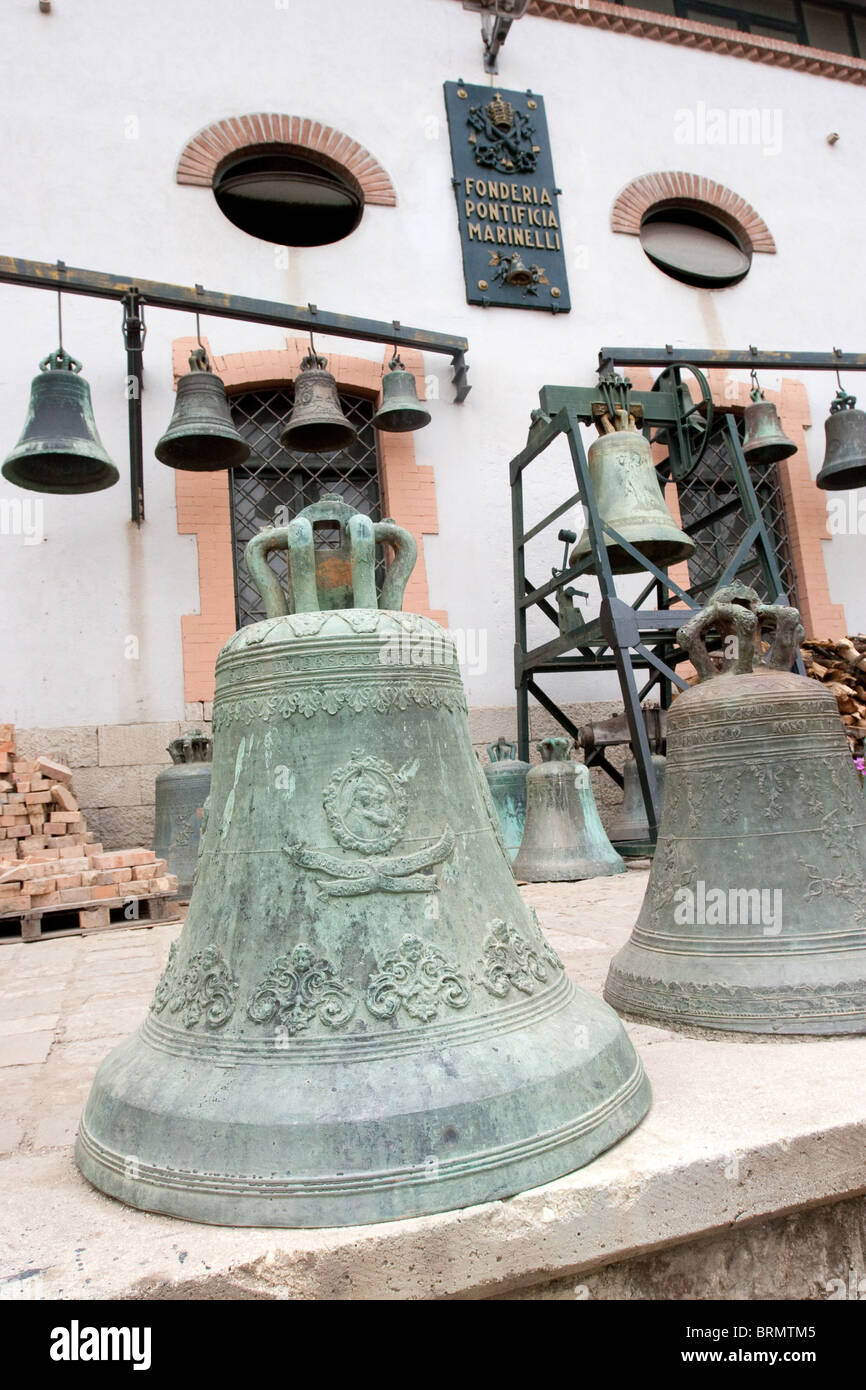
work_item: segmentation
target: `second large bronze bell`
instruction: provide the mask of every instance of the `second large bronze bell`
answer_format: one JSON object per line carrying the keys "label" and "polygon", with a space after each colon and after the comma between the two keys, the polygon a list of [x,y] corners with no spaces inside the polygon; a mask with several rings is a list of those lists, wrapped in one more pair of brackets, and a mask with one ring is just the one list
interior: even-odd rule
{"label": "second large bronze bell", "polygon": [[119,472],[103,446],[96,428],[88,383],[80,374],[81,364],[61,348],[40,362],[40,374],[33,379],[27,415],[20,439],[2,466],[2,475],[15,485],[33,491],[51,494],[83,494],[106,489],[118,481]]}
{"label": "second large bronze bell", "polygon": [[[632,1129],[646,1111],[650,1094],[639,1060],[617,1016],[602,1001],[575,989],[515,884],[471,739],[455,646],[438,623],[399,610],[416,549],[412,536],[390,521],[375,523],[328,496],[284,527],[259,533],[247,549],[247,569],[266,599],[268,617],[235,633],[217,658],[213,780],[193,900],[142,1028],[101,1063],[81,1122],[76,1152],[81,1172],[101,1190],[143,1209],[227,1225],[326,1226],[384,1221],[488,1201],[552,1180],[585,1163]],[[322,524],[339,531],[341,555],[351,573],[353,603],[332,608],[330,591],[316,586],[315,531]],[[266,558],[272,549],[287,555],[293,595],[314,605],[292,614]],[[387,544],[397,552],[376,602],[376,547]]]}
{"label": "second large bronze bell", "polygon": [[160,462],[182,471],[214,471],[235,467],[245,462],[251,452],[250,447],[239,433],[232,418],[222,380],[211,371],[205,349],[197,348],[189,357],[190,370],[179,379],[172,418],[168,428],[155,447],[155,455]]}
{"label": "second large bronze bell", "polygon": [[[819,683],[789,671],[803,632],[796,609],[761,604],[755,592],[738,584],[717,591],[707,608],[676,634],[698,672],[700,683],[678,695],[667,715],[667,761],[661,827],[645,899],[631,938],[611,963],[604,996],[621,1012],[668,1026],[779,1034],[866,1033],[866,910],[864,906],[866,807],[833,694]],[[704,640],[713,631],[725,644],[719,674]],[[764,630],[773,640],[765,657],[758,640]]]}
{"label": "second large bronze bell", "polygon": [[751,402],[744,410],[744,436],[742,446],[743,453],[747,461],[766,464],[782,461],[797,452],[797,445],[784,434],[774,403],[765,399],[759,387],[754,387],[751,393]]}
{"label": "second large bronze bell", "polygon": [[[603,417],[607,431],[592,443],[588,451],[589,472],[601,521],[609,524],[626,540],[656,565],[663,567],[688,558],[694,553],[695,544],[676,524],[665,503],[648,440],[630,424],[626,410],[616,410],[616,429]],[[606,532],[603,538],[613,573],[637,573],[642,566]],[[570,556],[570,563],[575,564],[591,551],[588,524]]]}
{"label": "second large bronze bell", "polygon": [[296,380],[293,410],[281,436],[282,446],[291,451],[321,453],[335,452],[348,446],[356,439],[357,431],[343,413],[339,400],[335,378],[327,369],[327,358],[311,353],[304,357]]}
{"label": "second large bronze bell", "polygon": [[830,407],[830,413],[825,423],[826,447],[824,463],[816,479],[817,486],[825,490],[845,490],[866,485],[866,412],[856,409],[856,398],[840,390]]}

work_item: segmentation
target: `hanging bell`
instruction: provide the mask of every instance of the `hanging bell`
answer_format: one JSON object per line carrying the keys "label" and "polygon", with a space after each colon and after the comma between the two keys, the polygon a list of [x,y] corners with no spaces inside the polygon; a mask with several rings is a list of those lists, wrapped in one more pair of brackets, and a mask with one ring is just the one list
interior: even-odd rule
{"label": "hanging bell", "polygon": [[407,432],[422,428],[430,423],[431,415],[418,400],[414,375],[405,369],[400,358],[396,354],[389,364],[389,374],[383,378],[383,400],[372,421],[375,428],[389,432]]}
{"label": "hanging bell", "polygon": [[824,463],[816,479],[817,486],[826,490],[846,490],[866,485],[866,412],[856,409],[856,398],[839,389],[830,409],[830,414],[825,422],[826,446]]}
{"label": "hanging bell", "polygon": [[289,451],[320,453],[335,452],[348,446],[356,439],[357,431],[344,414],[340,405],[335,378],[327,369],[327,358],[311,353],[303,358],[295,386],[294,404],[291,415],[281,435],[281,444]]}
{"label": "hanging bell", "polygon": [[755,386],[750,393],[752,403],[744,408],[744,434],[742,450],[747,461],[762,464],[770,464],[784,460],[797,452],[797,446],[783,432],[774,403],[766,401],[760,388]]}
{"label": "hanging bell", "polygon": [[[550,1181],[582,1165],[630,1131],[646,1111],[650,1093],[639,1060],[619,1020],[601,1001],[575,989],[519,892],[502,849],[486,783],[472,748],[456,651],[448,634],[431,619],[399,611],[417,548],[411,535],[391,522],[374,523],[342,502],[321,501],[281,528],[260,532],[247,546],[247,569],[264,596],[268,617],[235,633],[217,658],[213,782],[191,905],[142,1028],[106,1058],[96,1075],[77,1138],[77,1163],[92,1184],[136,1207],[215,1224],[317,1227],[386,1221],[489,1201]],[[341,609],[324,607],[316,581],[315,534],[322,521],[339,530],[351,553],[352,603]],[[295,613],[266,558],[273,549],[286,553]],[[379,595],[376,591],[376,547],[396,551]]]}
{"label": "hanging bell", "polygon": [[563,737],[548,737],[536,744],[543,763],[532,768],[526,777],[527,795],[526,823],[522,844],[513,866],[515,878],[531,882],[573,881],[626,872],[626,865],[610,843],[600,820],[587,767],[568,758],[569,740]]}
{"label": "hanging bell", "polygon": [[[601,521],[609,524],[653,563],[662,568],[692,556],[696,545],[676,524],[665,503],[648,440],[628,423],[627,411],[616,409],[617,427],[601,435],[590,446],[588,452],[589,475]],[[606,534],[603,538],[613,573],[639,573],[641,565],[619,546],[613,538]],[[586,528],[570,556],[570,563],[575,564],[590,553],[589,520],[585,507]]]}
{"label": "hanging bell", "polygon": [[250,456],[251,448],[239,433],[232,418],[222,380],[210,370],[210,365],[204,348],[196,348],[189,357],[190,370],[178,381],[175,404],[169,427],[155,447],[155,456],[161,463],[183,471],[214,471],[240,466]]}
{"label": "hanging bell", "polygon": [[158,774],[155,780],[155,829],[153,849],[157,857],[167,861],[167,872],[178,877],[178,887],[175,898],[189,901],[200,841],[204,805],[209,794],[211,781],[212,739],[197,728],[190,733],[173,739],[167,747],[173,764]]}
{"label": "hanging bell", "polygon": [[67,495],[95,492],[109,487],[118,481],[119,472],[103,446],[96,429],[88,382],[79,375],[82,364],[61,348],[40,362],[40,374],[33,379],[28,410],[20,440],[2,465],[2,475],[15,485],[36,492]]}
{"label": "hanging bell", "polygon": [[487,748],[489,762],[483,769],[500,824],[504,843],[509,859],[513,861],[519,850],[524,833],[526,810],[526,778],[531,765],[516,758],[517,746],[501,737]]}
{"label": "hanging bell", "polygon": [[[677,638],[691,658],[701,682],[676,697],[667,719],[667,765],[660,832],[645,899],[631,939],[612,961],[604,995],[621,1012],[672,1027],[697,1027],[740,1032],[791,1034],[837,1034],[866,1032],[866,917],[863,906],[863,874],[866,846],[864,800],[833,694],[819,683],[789,671],[804,632],[795,609],[760,604],[756,592],[738,584],[717,590],[707,608],[678,631]],[[719,673],[704,644],[708,632],[716,632],[736,655],[721,657]],[[774,639],[765,657],[758,640],[765,629]]]}
{"label": "hanging bell", "polygon": [[[647,845],[651,843],[649,828],[636,760],[631,755],[626,761],[623,769],[624,787],[623,800],[609,828],[609,838],[614,845]],[[655,775],[659,804],[655,809],[658,818],[663,790],[666,765],[666,758],[659,754],[652,754],[651,759]]]}

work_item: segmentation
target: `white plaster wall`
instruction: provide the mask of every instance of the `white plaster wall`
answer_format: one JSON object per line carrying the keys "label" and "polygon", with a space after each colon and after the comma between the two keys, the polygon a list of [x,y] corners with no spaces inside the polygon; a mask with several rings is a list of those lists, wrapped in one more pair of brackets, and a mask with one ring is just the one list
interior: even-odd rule
{"label": "white plaster wall", "polygon": [[[292,0],[239,5],[232,0],[109,6],[94,0],[56,0],[49,17],[31,0],[8,0],[0,17],[1,93],[7,136],[0,151],[3,253],[304,304],[468,336],[472,392],[464,406],[452,406],[448,359],[427,358],[442,387],[430,429],[415,436],[418,460],[435,468],[441,533],[425,543],[432,605],[447,609],[453,628],[487,630],[488,670],[467,675],[473,704],[510,704],[512,633],[508,460],[522,445],[540,384],[591,382],[600,344],[864,349],[861,140],[866,91],[845,83],[529,16],[514,26],[500,60],[502,87],[539,90],[546,99],[574,308],[569,315],[470,308],[465,301],[442,88],[445,79],[484,82],[478,19],[454,0]],[[83,360],[103,440],[122,470],[117,488],[81,498],[43,498],[45,541],[27,546],[22,535],[0,534],[0,713],[24,726],[172,719],[182,712],[180,616],[198,610],[195,541],[177,535],[173,475],[151,457],[172,407],[170,340],[193,329],[191,317],[149,310],[144,408],[147,522],[139,533],[129,522],[125,381],[119,305],[65,297],[65,346]],[[369,207],[357,232],[341,244],[291,253],[288,269],[277,268],[276,248],[250,238],[223,219],[208,189],[177,186],[173,171],[186,140],[214,119],[261,110],[307,115],[347,132],[376,155],[396,183],[398,208]],[[742,285],[714,294],[679,285],[652,267],[635,238],[610,233],[610,206],[623,185],[641,174],[672,167],[708,175],[752,201],[777,238],[777,256],[758,255]],[[55,302],[52,295],[0,286],[0,454],[16,442],[35,365],[55,344]],[[677,112],[698,103],[781,112],[781,149],[677,143]],[[832,599],[845,605],[848,631],[866,629],[862,536],[848,534],[825,545]],[[215,353],[280,345],[279,331],[212,319],[203,322]],[[537,472],[529,489],[528,522],[566,494],[569,464],[562,449]],[[809,461],[817,473],[833,379],[806,377],[813,416]],[[610,682],[581,682],[562,696],[586,700],[611,694]],[[559,545],[539,551],[538,573],[560,561]],[[0,503],[36,498],[0,481]],[[379,346],[343,344],[343,349],[380,358]],[[124,656],[129,636],[139,639],[139,660]]]}

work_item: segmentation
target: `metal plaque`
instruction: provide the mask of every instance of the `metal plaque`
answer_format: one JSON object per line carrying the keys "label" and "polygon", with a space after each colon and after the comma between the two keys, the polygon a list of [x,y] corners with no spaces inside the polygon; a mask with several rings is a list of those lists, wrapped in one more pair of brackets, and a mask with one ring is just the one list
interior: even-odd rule
{"label": "metal plaque", "polygon": [[543,98],[537,94],[464,84],[458,81],[444,83],[467,296],[468,303],[563,312],[570,309],[560,218]]}

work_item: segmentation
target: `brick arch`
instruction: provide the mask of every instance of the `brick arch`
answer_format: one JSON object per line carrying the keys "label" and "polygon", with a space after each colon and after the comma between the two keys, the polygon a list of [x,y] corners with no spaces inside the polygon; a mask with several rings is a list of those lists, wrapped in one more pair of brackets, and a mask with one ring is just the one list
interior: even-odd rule
{"label": "brick arch", "polygon": [[677,205],[710,211],[740,237],[745,246],[755,252],[775,254],[777,246],[763,218],[744,199],[731,190],[703,176],[682,172],[663,171],[639,177],[625,187],[614,202],[611,220],[612,231],[639,236],[643,217],[651,209]]}
{"label": "brick arch", "polygon": [[[196,537],[199,587],[199,612],[181,616],[185,702],[210,702],[213,697],[215,662],[221,648],[235,630],[234,564],[228,472],[189,472],[174,470],[178,533]],[[431,608],[424,550],[424,536],[438,533],[434,468],[417,463],[412,433],[378,433],[383,512],[410,531],[418,542],[418,559],[406,588],[403,611],[425,614],[448,627],[448,612]],[[294,380],[309,346],[307,339],[287,338],[285,348],[218,355],[211,354],[208,338],[202,338],[214,371],[222,380],[230,396],[244,391],[283,386]],[[341,389],[370,397],[379,405],[382,398],[382,383],[393,350],[389,345],[380,361],[327,351],[329,368]],[[196,337],[182,337],[173,343],[173,372],[175,384],[188,369],[189,354],[198,344]],[[414,373],[419,400],[425,398],[424,362],[420,351],[403,348],[399,353],[406,368]]]}
{"label": "brick arch", "polygon": [[176,182],[188,185],[211,186],[218,167],[228,156],[241,149],[277,145],[302,153],[313,154],[324,164],[345,175],[358,186],[367,205],[395,206],[397,201],[395,189],[389,175],[373,155],[356,141],[340,131],[308,118],[274,113],[257,113],[222,119],[199,131],[187,144],[181,154],[176,171]]}

